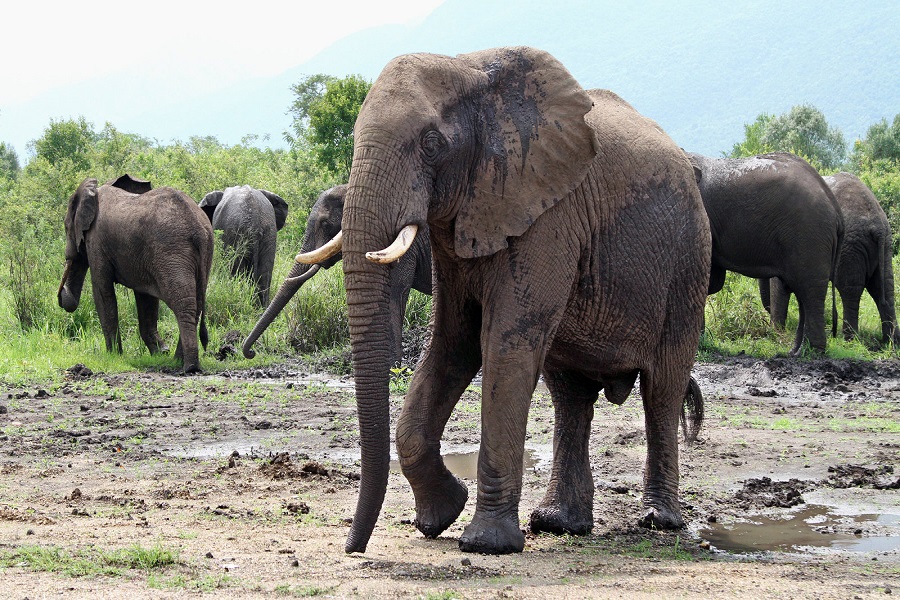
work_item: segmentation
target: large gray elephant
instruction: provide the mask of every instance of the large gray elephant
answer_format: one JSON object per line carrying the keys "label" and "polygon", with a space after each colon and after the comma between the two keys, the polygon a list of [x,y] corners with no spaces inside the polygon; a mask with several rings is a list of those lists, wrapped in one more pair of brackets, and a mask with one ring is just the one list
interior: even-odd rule
{"label": "large gray elephant", "polygon": [[[843,172],[822,178],[832,191],[842,211],[845,229],[834,284],[841,297],[843,308],[843,335],[849,339],[859,331],[859,305],[863,290],[867,290],[875,302],[881,320],[882,344],[900,345],[900,332],[897,328],[895,311],[891,229],[886,215],[872,191],[855,175]],[[787,315],[790,293],[778,279],[760,279],[759,286],[764,307],[771,312],[772,323],[783,329]]]}
{"label": "large gray elephant", "polygon": [[256,290],[256,300],[261,307],[269,303],[269,291],[276,250],[277,232],[284,226],[288,212],[288,204],[279,196],[266,190],[259,190],[246,185],[227,188],[223,191],[211,191],[201,200],[200,205],[209,218],[214,229],[223,231],[223,245],[234,252],[232,274],[244,273],[251,277]]}
{"label": "large gray elephant", "polygon": [[211,225],[194,200],[179,190],[168,187],[151,189],[150,183],[124,175],[97,188],[97,179],[85,179],[70,198],[65,219],[66,241],[65,253],[66,265],[58,293],[58,304],[70,313],[77,310],[86,273],[90,268],[93,294],[108,351],[122,351],[117,304],[114,285],[118,283],[134,290],[140,336],[151,353],[167,351],[157,329],[160,299],[173,311],[179,328],[179,338],[176,353],[186,373],[199,372],[198,322],[201,342],[205,349],[208,339],[205,318],[206,291],[212,262],[214,239]]}
{"label": "large gray elephant", "polygon": [[727,270],[755,278],[778,277],[798,298],[800,321],[790,355],[799,355],[804,339],[817,351],[824,351],[826,346],[824,311],[828,285],[834,275],[844,230],[841,211],[831,191],[816,171],[803,159],[788,153],[773,153],[741,159],[713,158],[687,153],[694,167],[712,233],[712,264],[709,287],[709,295],[722,290]]}
{"label": "large gray elephant", "polygon": [[[410,288],[431,296],[432,289],[431,249],[428,233],[426,228],[417,236],[411,248],[391,269],[390,297],[391,309],[391,326],[394,331],[393,361],[397,363],[402,357],[402,327]],[[304,235],[301,245],[301,253],[308,253],[322,247],[341,232],[341,223],[347,184],[342,184],[323,191],[310,210]],[[328,269],[342,259],[339,252],[317,264],[313,265],[295,262],[285,280],[241,347],[246,358],[256,357],[252,346],[278,315],[306,281],[321,269]]]}
{"label": "large gray elephant", "polygon": [[678,496],[678,422],[700,336],[709,271],[710,239],[708,222],[689,162],[662,130],[610,91],[584,91],[561,64],[546,52],[517,46],[454,56],[410,54],[391,60],[371,88],[355,125],[355,148],[343,218],[343,257],[361,438],[361,485],[357,508],[345,550],[364,552],[384,500],[389,467],[389,371],[394,332],[390,326],[390,265],[426,224],[430,230],[434,276],[431,340],[413,376],[396,430],[398,461],[415,494],[417,528],[428,537],[436,537],[455,521],[467,502],[467,487],[447,470],[440,454],[440,435],[460,395],[482,368],[482,434],[478,465],[476,510],[459,541],[462,551],[497,553],[520,552],[525,544],[518,517],[528,408],[539,376],[543,374],[554,401],[556,416],[552,473],[546,496],[530,517],[531,530],[586,534],[592,528],[594,489],[587,446],[594,404],[601,389],[610,402],[624,403],[639,375],[648,441],[643,500],[647,509],[642,525],[672,529],[683,525]]}

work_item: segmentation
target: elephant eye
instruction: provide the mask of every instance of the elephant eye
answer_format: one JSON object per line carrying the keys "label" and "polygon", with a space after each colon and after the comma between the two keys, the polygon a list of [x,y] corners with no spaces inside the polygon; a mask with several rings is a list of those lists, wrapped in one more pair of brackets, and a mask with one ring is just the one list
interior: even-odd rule
{"label": "elephant eye", "polygon": [[444,137],[439,131],[431,129],[426,131],[422,136],[421,143],[422,152],[426,160],[435,160],[447,144],[447,143]]}

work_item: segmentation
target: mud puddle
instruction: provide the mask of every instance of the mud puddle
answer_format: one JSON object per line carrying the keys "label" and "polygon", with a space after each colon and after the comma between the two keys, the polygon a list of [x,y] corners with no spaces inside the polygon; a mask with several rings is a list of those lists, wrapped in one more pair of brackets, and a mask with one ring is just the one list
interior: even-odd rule
{"label": "mud puddle", "polygon": [[[442,455],[445,464],[450,471],[459,478],[473,481],[477,481],[478,451],[469,449],[464,451],[452,451]],[[526,445],[523,461],[525,471],[549,473],[552,462],[552,446],[548,445],[533,446]],[[392,459],[390,465],[392,472],[401,473],[400,463],[392,453]]]}
{"label": "mud puddle", "polygon": [[[809,552],[824,548],[838,551],[853,552],[890,552],[900,550],[900,514],[844,514],[834,507],[819,505],[806,505],[796,511],[782,516],[747,516],[747,520],[728,524],[715,524],[699,532],[701,537],[708,541],[713,549],[738,554],[769,552]],[[882,531],[885,535],[862,535],[871,530]]]}

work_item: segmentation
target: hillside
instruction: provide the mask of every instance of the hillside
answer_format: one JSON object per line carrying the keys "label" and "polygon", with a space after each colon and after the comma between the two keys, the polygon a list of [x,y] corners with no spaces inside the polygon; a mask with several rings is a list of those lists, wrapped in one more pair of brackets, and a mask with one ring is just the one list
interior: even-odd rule
{"label": "hillside", "polygon": [[[97,82],[104,89],[123,90],[108,97],[90,93],[91,85],[58,90],[27,107],[3,107],[0,139],[12,141],[21,154],[26,141],[39,135],[50,119],[82,114],[99,125],[108,120],[121,129],[165,141],[210,134],[227,143],[237,143],[247,133],[269,136],[267,144],[278,146],[290,120],[285,113],[291,99],[290,86],[307,74],[323,72],[341,76],[355,72],[373,80],[387,60],[401,53],[421,51],[455,54],[500,45],[531,45],[546,49],[562,60],[584,86],[611,88],[658,122],[683,147],[713,155],[729,149],[743,134],[742,126],[761,112],[782,113],[797,103],[810,102],[822,110],[831,124],[841,129],[849,141],[863,135],[870,124],[900,112],[900,82],[896,71],[900,61],[900,10],[894,0],[865,2],[865,10],[849,13],[838,0],[784,2],[761,0],[733,3],[699,0],[686,11],[683,4],[654,0],[626,4],[607,0],[577,0],[560,4],[536,0],[448,0],[419,25],[374,28],[344,38],[309,61],[276,77],[184,99],[171,92],[163,99],[148,99],[147,90],[157,87],[131,73],[122,75],[122,81]],[[171,89],[164,74],[149,73]]]}

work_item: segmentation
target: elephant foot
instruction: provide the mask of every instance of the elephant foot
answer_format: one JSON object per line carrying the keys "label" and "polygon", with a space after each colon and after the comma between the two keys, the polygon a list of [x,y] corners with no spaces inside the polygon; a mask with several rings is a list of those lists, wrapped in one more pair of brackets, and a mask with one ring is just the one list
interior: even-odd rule
{"label": "elephant foot", "polygon": [[480,517],[476,514],[472,521],[465,529],[459,540],[459,547],[461,551],[485,554],[506,554],[522,552],[524,548],[524,535],[519,526],[516,518],[496,518]]}
{"label": "elephant foot", "polygon": [[560,505],[542,505],[533,510],[529,522],[529,528],[534,533],[546,532],[556,534],[587,535],[593,530],[593,518],[590,511],[579,510],[572,506]]}
{"label": "elephant foot", "polygon": [[203,372],[198,362],[196,363],[184,363],[183,373],[186,375],[194,374]]}
{"label": "elephant foot", "polygon": [[664,507],[652,506],[638,522],[639,526],[651,529],[664,530],[672,530],[679,529],[684,527],[684,521],[680,514],[680,510],[672,510]]}
{"label": "elephant foot", "polygon": [[468,496],[467,487],[456,477],[447,471],[447,476],[437,485],[430,485],[426,497],[421,500],[417,499],[415,526],[428,538],[435,538],[448,528],[457,518],[465,506]]}

